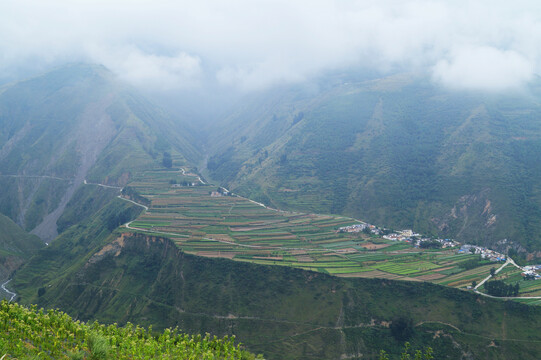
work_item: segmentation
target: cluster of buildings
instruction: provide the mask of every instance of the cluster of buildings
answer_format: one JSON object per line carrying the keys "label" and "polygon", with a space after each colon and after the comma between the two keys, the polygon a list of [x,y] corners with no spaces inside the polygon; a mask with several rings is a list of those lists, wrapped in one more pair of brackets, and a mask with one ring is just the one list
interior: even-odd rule
{"label": "cluster of buildings", "polygon": [[402,241],[410,243],[415,246],[419,246],[422,242],[429,241],[434,241],[433,239],[425,238],[419,238],[423,235],[413,232],[411,229],[404,230],[398,231],[394,233],[383,235],[383,238],[393,241]]}
{"label": "cluster of buildings", "polygon": [[[471,253],[481,255],[481,258],[495,262],[506,261],[507,256],[490,249],[480,246],[460,243],[452,239],[439,239],[423,238],[422,235],[414,232],[410,229],[398,231],[394,233],[382,235],[385,231],[373,225],[365,223],[361,223],[339,228],[338,232],[358,233],[370,229],[371,234],[381,235],[385,239],[393,241],[402,241],[410,243],[413,246],[422,248],[424,243],[430,244],[439,243],[438,247],[447,248],[460,247],[458,253]],[[533,266],[527,266],[523,268],[524,271],[523,276],[537,279],[541,279],[541,276],[536,271],[541,272],[541,265],[535,265]]]}
{"label": "cluster of buildings", "polygon": [[448,248],[455,247],[461,244],[451,239],[443,239],[419,238],[423,235],[415,233],[411,230],[403,230],[393,234],[384,235],[383,238],[394,241],[403,241],[407,242],[416,247],[423,247],[423,243],[435,243],[439,244],[438,247],[444,248]]}
{"label": "cluster of buildings", "polygon": [[345,233],[343,232],[353,233],[357,233],[367,230],[365,229],[369,229],[370,233],[377,235],[379,235],[382,233],[381,229],[380,229],[374,225],[369,224],[365,223],[360,223],[339,228],[338,232]]}
{"label": "cluster of buildings", "polygon": [[415,238],[422,235],[413,232],[412,230],[402,230],[395,233],[394,233],[383,235],[383,238],[388,240],[397,241],[401,241],[412,242],[413,238]]}
{"label": "cluster of buildings", "polygon": [[416,233],[410,229],[402,230],[395,233],[382,235],[385,231],[373,225],[365,223],[359,223],[361,224],[356,224],[339,228],[338,232],[345,233],[358,233],[369,229],[371,234],[380,235],[385,239],[393,241],[402,241],[410,243],[416,247],[422,247],[422,242],[436,242],[440,243],[442,248],[447,248],[459,246],[461,244],[451,239],[441,239],[419,238],[423,235]]}
{"label": "cluster of buildings", "polygon": [[493,250],[485,248],[480,246],[474,245],[465,244],[457,251],[460,253],[467,253],[480,254],[483,259],[487,259],[494,262],[501,261],[506,261],[506,256]]}
{"label": "cluster of buildings", "polygon": [[423,238],[416,241],[412,243],[417,247],[422,247],[422,243],[427,242],[434,242],[439,243],[441,248],[449,248],[456,247],[460,245],[460,243],[454,240],[450,239],[442,239],[438,238],[438,239]]}
{"label": "cluster of buildings", "polygon": [[369,225],[365,223],[360,223],[362,224],[356,224],[348,226],[342,227],[340,227],[338,231],[342,233],[346,232],[349,233],[356,233],[364,231]]}
{"label": "cluster of buildings", "polygon": [[523,273],[522,271],[522,276],[527,280],[536,280],[541,279],[541,275],[536,271],[541,271],[541,265],[528,265],[530,266],[526,266],[522,267]]}

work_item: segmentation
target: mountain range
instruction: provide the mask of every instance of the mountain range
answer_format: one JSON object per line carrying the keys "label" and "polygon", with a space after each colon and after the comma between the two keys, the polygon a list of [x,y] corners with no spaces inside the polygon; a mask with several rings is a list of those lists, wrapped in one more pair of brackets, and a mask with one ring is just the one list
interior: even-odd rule
{"label": "mountain range", "polygon": [[[174,325],[192,333],[235,334],[250,350],[271,359],[314,359],[377,358],[381,349],[398,356],[407,340],[418,350],[430,345],[441,359],[538,359],[541,312],[538,307],[487,298],[473,293],[427,283],[373,279],[347,279],[286,267],[259,265],[185,254],[166,234],[148,235],[122,226],[140,215],[151,201],[130,187],[139,172],[178,168],[193,170],[239,194],[278,208],[347,215],[390,228],[410,228],[425,234],[481,243],[532,257],[541,246],[539,182],[541,167],[537,161],[540,135],[538,89],[534,86],[526,93],[508,95],[456,93],[438,88],[428,79],[404,74],[373,80],[334,76],[309,85],[285,86],[247,96],[234,111],[207,128],[205,134],[192,130],[189,119],[169,116],[100,65],[72,64],[37,77],[1,87],[0,94],[0,199],[0,229],[14,236],[0,238],[3,276],[8,277],[20,303],[60,309],[81,320],[153,325],[157,330]],[[166,182],[168,188],[196,185]],[[159,204],[149,210],[160,218]]]}

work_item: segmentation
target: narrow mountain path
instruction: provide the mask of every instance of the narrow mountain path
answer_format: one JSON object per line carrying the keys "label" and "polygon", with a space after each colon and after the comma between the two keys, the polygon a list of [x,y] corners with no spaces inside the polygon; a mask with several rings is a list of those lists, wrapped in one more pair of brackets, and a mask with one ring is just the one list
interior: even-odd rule
{"label": "narrow mountain path", "polygon": [[[165,235],[188,238],[190,236],[189,235],[167,232],[158,231],[146,229],[134,227],[131,226],[131,223],[135,221],[136,219],[128,222],[122,225],[128,229],[149,233],[156,234]],[[149,209],[149,207],[140,203],[134,201],[123,197],[120,195],[118,195],[117,198],[126,201],[143,208],[146,213]]]}
{"label": "narrow mountain path", "polygon": [[531,297],[527,296],[507,297],[502,297],[494,296],[484,293],[481,292],[477,290],[474,290],[475,293],[483,296],[495,299],[509,300],[524,299],[541,299],[541,296],[533,296]]}
{"label": "narrow mountain path", "polygon": [[[131,226],[131,223],[136,220],[133,220],[121,225],[129,229],[143,232],[180,237],[190,237],[187,235],[180,234],[168,232],[163,232],[134,227]],[[83,181],[84,185],[90,185],[119,190],[121,192],[123,189],[123,187],[107,185],[98,183],[90,183],[86,179]],[[143,208],[146,213],[149,209],[149,207],[145,205],[129,199],[125,198],[120,195],[116,196],[121,200],[129,202],[135,205]],[[182,169],[184,175],[183,169]]]}
{"label": "narrow mountain path", "polygon": [[199,176],[199,175],[191,173],[186,173],[185,169],[181,167],[179,171],[183,174],[182,175],[186,176],[190,176],[197,177],[198,180],[201,184],[206,185],[208,184],[200,178],[202,177]]}
{"label": "narrow mountain path", "polygon": [[[518,267],[514,262],[513,260],[508,257],[506,261],[501,267],[496,270],[495,269],[495,274],[497,274],[504,268],[509,264],[513,264]],[[473,288],[477,293],[477,289],[481,286],[493,276],[491,275],[489,275]]]}
{"label": "narrow mountain path", "polygon": [[125,198],[120,195],[119,195],[116,197],[122,200],[126,201],[141,207],[145,210],[143,211],[147,211],[150,209],[147,206],[140,203],[138,203],[132,200],[128,199]]}
{"label": "narrow mountain path", "polygon": [[442,324],[450,327],[458,331],[459,332],[463,332],[459,328],[452,324],[444,322],[438,321],[422,321],[418,323],[414,326],[418,326],[429,323],[433,323]]}
{"label": "narrow mountain path", "polygon": [[105,188],[118,189],[120,191],[122,191],[123,187],[114,186],[97,183],[89,183],[85,178],[83,182],[85,186],[86,185],[93,185]]}
{"label": "narrow mountain path", "polygon": [[64,181],[74,181],[74,179],[64,178],[57,177],[53,176],[43,175],[16,175],[4,174],[0,174],[0,177],[22,178],[40,178],[57,180]]}

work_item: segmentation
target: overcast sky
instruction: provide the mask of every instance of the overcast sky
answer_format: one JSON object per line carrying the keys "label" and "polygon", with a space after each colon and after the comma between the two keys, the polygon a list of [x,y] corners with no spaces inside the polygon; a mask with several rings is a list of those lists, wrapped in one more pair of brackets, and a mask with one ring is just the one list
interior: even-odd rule
{"label": "overcast sky", "polygon": [[285,82],[300,82],[326,71],[344,68],[374,69],[382,72],[405,71],[427,72],[435,82],[452,88],[497,91],[519,88],[532,79],[541,68],[541,1],[405,1],[244,0],[145,1],[141,0],[65,1],[1,0],[0,5],[0,76],[6,77],[27,67],[41,68],[73,61],[87,61],[103,64],[136,86],[162,90],[198,88],[210,81],[244,90],[253,90]]}

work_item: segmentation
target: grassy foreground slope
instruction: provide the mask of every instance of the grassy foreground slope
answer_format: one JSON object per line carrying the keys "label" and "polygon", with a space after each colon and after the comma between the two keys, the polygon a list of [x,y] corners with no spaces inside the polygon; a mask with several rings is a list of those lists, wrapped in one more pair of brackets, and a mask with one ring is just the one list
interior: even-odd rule
{"label": "grassy foreground slope", "polygon": [[440,89],[429,81],[411,76],[395,76],[371,81],[340,81],[330,86],[327,80],[319,90],[297,86],[264,93],[231,115],[210,140],[211,155],[206,165],[210,175],[232,190],[277,208],[323,213],[344,214],[383,226],[395,228],[413,228],[420,233],[451,237],[467,242],[476,242],[496,247],[499,240],[508,239],[502,248],[512,244],[515,250],[533,251],[541,249],[541,184],[538,180],[541,173],[541,163],[537,160],[541,146],[539,88],[533,87],[526,93],[501,95],[451,92]]}
{"label": "grassy foreground slope", "polygon": [[29,309],[17,304],[1,301],[0,306],[0,353],[3,359],[91,359],[99,360],[114,359],[131,359],[135,360],[152,359],[231,359],[246,360],[255,359],[255,356],[243,350],[229,338],[219,339],[208,336],[192,336],[180,333],[176,330],[166,329],[160,334],[155,334],[150,330],[129,324],[121,328],[116,325],[105,326],[95,322],[86,324],[74,320],[63,312],[52,310],[46,311],[33,307]]}

